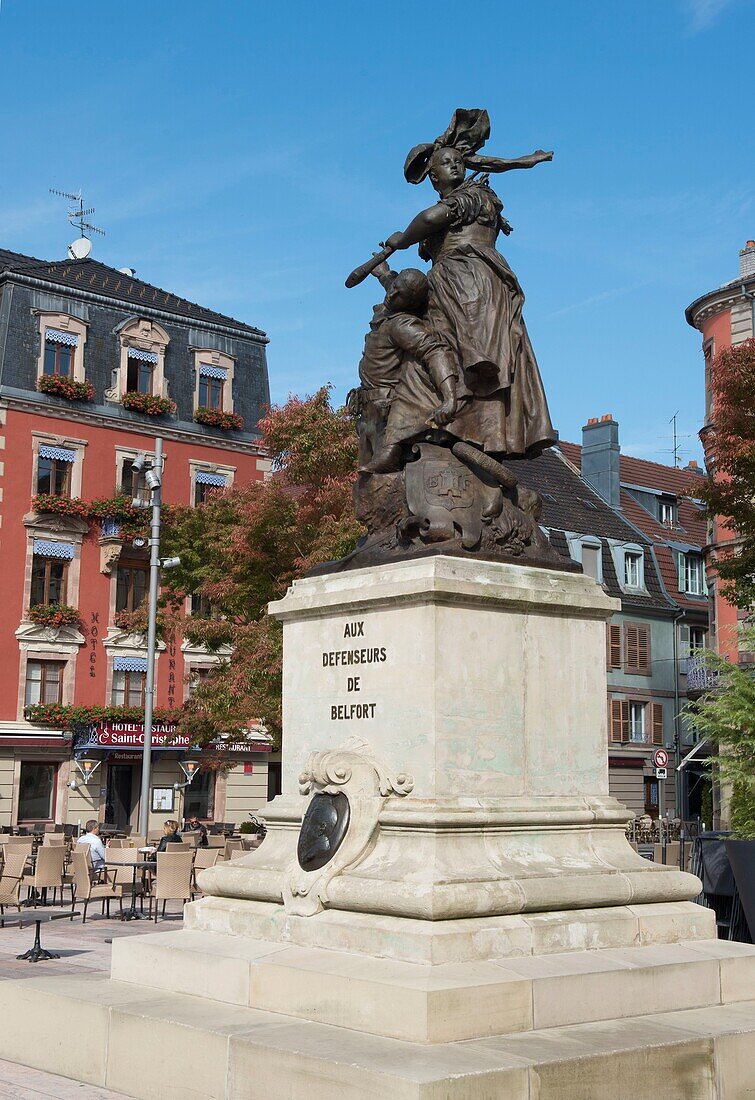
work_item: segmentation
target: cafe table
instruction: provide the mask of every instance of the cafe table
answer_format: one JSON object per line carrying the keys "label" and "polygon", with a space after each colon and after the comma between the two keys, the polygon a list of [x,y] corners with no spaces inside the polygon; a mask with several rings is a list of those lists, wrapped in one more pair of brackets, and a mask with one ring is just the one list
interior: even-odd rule
{"label": "cafe table", "polygon": [[35,938],[32,947],[27,951],[17,956],[17,960],[36,963],[41,960],[59,959],[60,955],[48,951],[41,946],[40,937],[41,923],[68,918],[69,919],[79,915],[79,911],[72,909],[63,909],[44,908],[33,910],[27,910],[19,914],[5,914],[2,923],[3,928],[9,924],[18,924],[19,928],[23,928],[25,923],[35,923]]}
{"label": "cafe table", "polygon": [[155,860],[117,861],[106,860],[105,864],[106,868],[122,869],[129,866],[133,869],[132,892],[132,900],[131,907],[123,912],[122,921],[128,921],[138,919],[143,919],[144,915],[137,910],[136,905],[136,884],[137,870],[154,869],[156,865]]}

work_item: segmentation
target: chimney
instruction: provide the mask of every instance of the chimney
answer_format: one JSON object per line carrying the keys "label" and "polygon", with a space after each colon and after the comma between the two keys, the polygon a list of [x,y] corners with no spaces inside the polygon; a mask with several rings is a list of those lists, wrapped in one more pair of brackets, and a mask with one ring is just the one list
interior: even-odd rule
{"label": "chimney", "polygon": [[688,463],[684,468],[684,472],[704,476],[704,472],[696,460],[690,459]]}
{"label": "chimney", "polygon": [[582,475],[586,482],[612,507],[619,507],[620,499],[620,461],[619,426],[610,413],[599,418],[590,418],[582,430],[582,446],[581,469]]}
{"label": "chimney", "polygon": [[745,278],[749,278],[755,275],[755,240],[748,240],[743,249],[739,252],[740,266],[740,277]]}

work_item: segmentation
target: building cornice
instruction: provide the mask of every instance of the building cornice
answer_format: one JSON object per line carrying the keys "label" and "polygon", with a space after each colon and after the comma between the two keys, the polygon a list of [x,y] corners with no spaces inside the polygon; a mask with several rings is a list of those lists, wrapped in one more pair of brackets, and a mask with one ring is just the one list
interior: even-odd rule
{"label": "building cornice", "polygon": [[745,299],[755,300],[755,276],[749,276],[740,280],[733,281],[703,295],[694,300],[685,310],[685,317],[689,325],[694,328],[700,330],[701,323],[708,318],[729,308],[736,302]]}
{"label": "building cornice", "polygon": [[269,342],[269,338],[264,334],[234,326],[187,316],[157,307],[96,293],[66,284],[43,279],[7,269],[0,272],[0,283],[4,281],[21,284],[90,302],[120,308],[135,316],[149,316],[157,318],[165,318],[173,322],[190,328],[194,327],[247,340],[265,347]]}
{"label": "building cornice", "polygon": [[85,424],[110,430],[116,427],[122,431],[144,436],[160,436],[164,439],[204,447],[210,447],[235,453],[248,453],[256,456],[267,457],[264,448],[253,440],[229,439],[207,435],[161,422],[159,426],[136,423],[103,413],[80,408],[74,410],[66,407],[44,404],[31,395],[25,396],[10,394],[6,391],[0,391],[0,407],[31,413],[37,416],[66,420],[79,424]]}

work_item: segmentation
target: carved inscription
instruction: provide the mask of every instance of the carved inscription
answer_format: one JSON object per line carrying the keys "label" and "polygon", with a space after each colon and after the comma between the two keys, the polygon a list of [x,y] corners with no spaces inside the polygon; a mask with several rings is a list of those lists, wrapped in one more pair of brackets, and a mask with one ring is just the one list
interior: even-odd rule
{"label": "carved inscription", "polygon": [[[388,658],[386,647],[366,644],[354,647],[345,642],[342,649],[322,651],[322,668],[350,668],[382,665]],[[336,703],[330,704],[330,720],[335,721],[369,720],[375,718],[377,710],[377,702],[361,700],[342,704]],[[365,633],[365,620],[357,620],[345,622],[342,635],[344,640],[362,639],[369,641]],[[360,671],[360,675],[348,674],[344,677],[343,685],[347,693],[361,693],[363,676]]]}

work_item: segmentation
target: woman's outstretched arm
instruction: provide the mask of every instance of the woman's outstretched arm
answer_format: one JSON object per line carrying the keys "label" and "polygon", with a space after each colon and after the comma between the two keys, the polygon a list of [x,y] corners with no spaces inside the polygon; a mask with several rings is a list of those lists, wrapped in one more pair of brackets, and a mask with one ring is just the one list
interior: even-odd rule
{"label": "woman's outstretched arm", "polygon": [[451,212],[445,204],[439,202],[433,206],[419,213],[411,222],[403,232],[399,231],[393,234],[383,243],[394,251],[408,248],[436,234],[446,227],[450,221],[452,216]]}
{"label": "woman's outstretched arm", "polygon": [[533,154],[513,159],[505,159],[482,155],[465,157],[465,162],[468,167],[475,171],[498,173],[516,169],[526,169],[531,168],[540,163],[546,162],[553,159],[553,151],[536,150]]}

